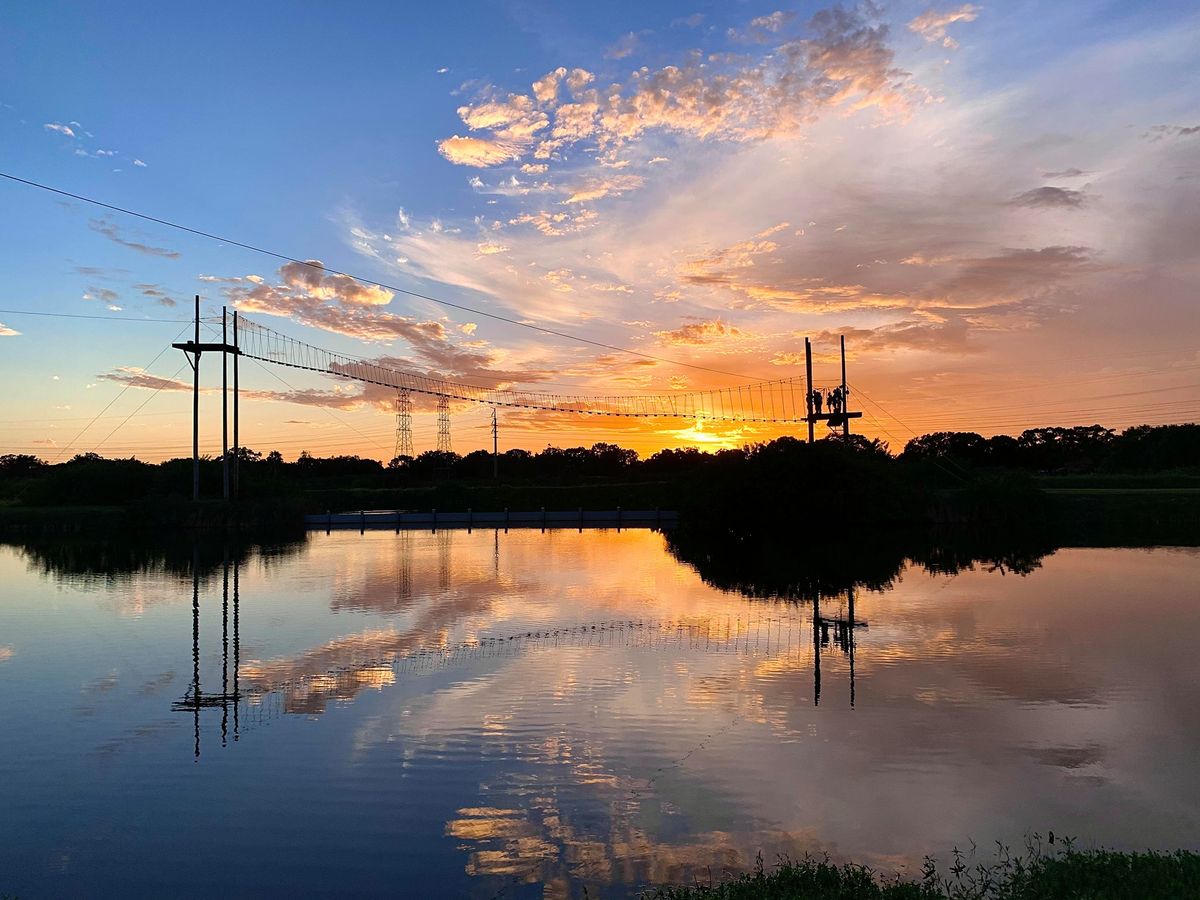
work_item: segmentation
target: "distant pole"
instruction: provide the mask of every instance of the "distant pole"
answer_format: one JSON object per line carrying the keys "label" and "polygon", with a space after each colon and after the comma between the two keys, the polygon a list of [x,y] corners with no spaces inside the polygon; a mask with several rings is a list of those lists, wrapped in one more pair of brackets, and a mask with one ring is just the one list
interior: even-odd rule
{"label": "distant pole", "polygon": [[[230,474],[228,441],[229,421],[228,384],[228,352],[223,349],[221,358],[222,362],[222,456],[223,498],[227,503],[230,498]],[[227,308],[222,306],[222,343],[224,347],[228,348],[228,319]]]}
{"label": "distant pole", "polygon": [[439,395],[437,403],[438,421],[437,450],[441,452],[450,453],[452,449],[450,426],[450,414],[449,397],[445,395]]}
{"label": "distant pole", "polygon": [[195,323],[193,357],[194,379],[193,402],[193,499],[195,503],[200,497],[198,421],[199,406],[200,316],[200,296],[195,295]]}
{"label": "distant pole", "polygon": [[844,335],[840,335],[841,359],[841,379],[842,409],[844,421],[843,428],[844,436],[849,436],[850,432],[848,410],[849,412],[848,394],[846,382],[846,368],[845,339]]}
{"label": "distant pole", "polygon": [[[236,500],[240,495],[240,452],[239,429],[239,361],[240,353],[239,342],[238,313],[235,309],[233,313],[233,343],[234,349],[233,372],[233,449],[234,453],[233,466],[233,495]],[[235,623],[236,621],[236,603],[235,605]],[[235,677],[235,693],[236,691],[236,675]]]}
{"label": "distant pole", "polygon": [[808,443],[814,443],[814,422],[812,360],[811,346],[810,339],[806,336],[805,341],[806,369],[806,402],[808,429]]}
{"label": "distant pole", "polygon": [[498,427],[497,412],[495,408],[492,409],[492,420],[491,424],[493,441],[493,479],[498,478]]}

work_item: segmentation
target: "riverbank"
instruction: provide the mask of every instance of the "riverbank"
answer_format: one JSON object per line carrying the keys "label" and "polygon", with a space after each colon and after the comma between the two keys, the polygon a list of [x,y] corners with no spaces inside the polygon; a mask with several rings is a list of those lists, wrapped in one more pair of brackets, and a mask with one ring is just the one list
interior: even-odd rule
{"label": "riverbank", "polygon": [[239,502],[224,502],[210,493],[222,484],[220,464],[206,459],[201,467],[202,500],[191,501],[191,467],[179,459],[155,466],[137,461],[81,457],[53,466],[10,456],[0,479],[0,531],[36,531],[233,529],[249,532],[304,528],[304,517],[375,510],[411,513],[466,513],[470,510],[565,513],[622,509],[678,511],[681,525],[755,541],[782,532],[849,532],[868,528],[908,531],[934,527],[1050,530],[1055,539],[1172,542],[1200,532],[1200,481],[1191,470],[1046,475],[1000,468],[969,469],[950,460],[892,457],[878,444],[827,440],[811,444],[784,437],[772,442],[714,454],[664,453],[638,463],[635,454],[607,445],[521,456],[508,453],[496,479],[490,464],[483,470],[466,465],[475,458],[424,459],[385,469],[372,459],[303,457],[295,463],[248,458],[243,467]]}
{"label": "riverbank", "polygon": [[[129,532],[234,530],[248,533],[304,531],[306,517],[358,513],[364,510],[399,511],[416,514],[444,513],[443,526],[465,523],[468,511],[507,510],[539,516],[543,509],[557,519],[599,510],[654,510],[679,514],[679,523],[723,533],[732,528],[741,531],[758,521],[766,528],[800,532],[824,526],[828,510],[822,503],[796,505],[744,498],[738,503],[736,490],[725,505],[680,483],[653,482],[566,486],[449,484],[423,488],[373,490],[365,489],[300,492],[293,496],[231,503],[207,499],[196,503],[177,497],[140,499],[123,505],[0,505],[0,534],[83,534]],[[877,509],[842,506],[839,518],[845,524],[906,531],[942,526],[1017,527],[1042,533],[1056,542],[1075,545],[1186,544],[1200,543],[1200,489],[1163,487],[1141,488],[1053,487],[1043,486],[1013,493],[1002,484],[989,488],[944,488],[932,491],[906,515],[893,515],[880,522]]]}
{"label": "riverbank", "polygon": [[1172,900],[1200,896],[1200,854],[1180,850],[1172,852],[1122,852],[1100,849],[1077,850],[1069,847],[1050,852],[1032,844],[1021,854],[1002,853],[994,860],[982,862],[958,855],[947,869],[928,859],[919,878],[884,877],[868,866],[850,863],[839,865],[820,859],[791,860],[767,871],[761,864],[755,872],[732,879],[694,886],[662,888],[645,895],[648,900],[881,900],[1061,900],[1066,897],[1093,900]]}

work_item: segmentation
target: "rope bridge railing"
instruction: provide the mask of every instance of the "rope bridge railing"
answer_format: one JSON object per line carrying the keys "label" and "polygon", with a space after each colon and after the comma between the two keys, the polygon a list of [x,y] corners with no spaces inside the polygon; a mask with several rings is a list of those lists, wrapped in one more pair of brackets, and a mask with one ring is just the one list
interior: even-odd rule
{"label": "rope bridge railing", "polygon": [[611,395],[556,394],[475,385],[393,368],[316,347],[239,316],[238,321],[238,342],[241,355],[264,362],[305,370],[433,397],[479,404],[485,406],[535,410],[578,415],[644,418],[671,418],[720,422],[785,423],[806,423],[805,388],[803,378],[791,378],[702,391],[681,391],[673,394]]}

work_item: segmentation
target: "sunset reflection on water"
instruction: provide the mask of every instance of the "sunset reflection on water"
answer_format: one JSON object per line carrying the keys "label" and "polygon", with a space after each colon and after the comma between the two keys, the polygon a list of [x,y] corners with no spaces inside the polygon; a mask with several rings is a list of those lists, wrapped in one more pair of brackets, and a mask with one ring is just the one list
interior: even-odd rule
{"label": "sunset reflection on water", "polygon": [[[179,894],[300,890],[388,894],[398,882],[427,894],[577,896],[585,885],[607,896],[749,868],[756,859],[816,852],[909,869],[959,843],[1017,839],[1026,831],[1047,828],[1118,846],[1178,845],[1200,827],[1200,783],[1191,764],[1200,745],[1197,589],[1200,557],[1195,550],[1063,549],[1015,572],[980,563],[950,575],[899,559],[892,575],[845,591],[751,598],[715,587],[671,553],[654,530],[317,533],[287,551],[209,554],[196,577],[168,563],[101,579],[46,562],[33,547],[0,549],[5,598],[0,605],[0,698],[7,727],[0,739],[0,770],[15,812],[0,823],[0,871],[19,875],[5,890],[90,893],[96,885]],[[269,872],[249,861],[263,853],[274,861]]]}

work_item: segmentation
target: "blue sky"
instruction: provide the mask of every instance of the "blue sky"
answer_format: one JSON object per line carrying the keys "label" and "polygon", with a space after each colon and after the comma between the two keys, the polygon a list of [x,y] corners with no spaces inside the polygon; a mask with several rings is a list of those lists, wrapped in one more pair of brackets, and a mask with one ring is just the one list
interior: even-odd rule
{"label": "blue sky", "polygon": [[[210,5],[200,11],[161,5],[20,4],[0,9],[0,166],[5,172],[468,305],[695,364],[774,379],[801,374],[794,353],[807,333],[827,349],[836,333],[848,333],[858,382],[880,403],[866,429],[894,442],[939,426],[1003,432],[1073,417],[1115,425],[1194,418],[1200,407],[1194,299],[1200,175],[1200,15],[1190,3],[971,4],[498,4]],[[655,393],[719,386],[721,379],[664,363],[645,367],[400,295],[367,295],[297,280],[274,261],[7,183],[0,185],[6,266],[0,308],[112,316],[113,322],[1,316],[0,377],[21,389],[0,400],[0,449],[54,455],[89,450],[157,387],[163,390],[98,450],[163,457],[187,451],[186,393],[138,372],[183,325],[121,322],[122,317],[183,318],[191,294],[203,293],[207,310],[226,302],[305,340],[414,369],[508,386],[575,385],[580,392]],[[249,371],[248,444],[388,456],[391,424],[386,393]],[[616,439],[646,449],[677,443],[728,444],[770,436],[767,431],[634,424],[601,433],[568,422],[513,417],[506,432],[512,445]],[[482,446],[486,411],[462,409],[456,447]],[[148,374],[172,380],[183,359],[166,353]],[[123,388],[124,394],[76,445],[72,437]],[[417,449],[433,430],[422,416]]]}

